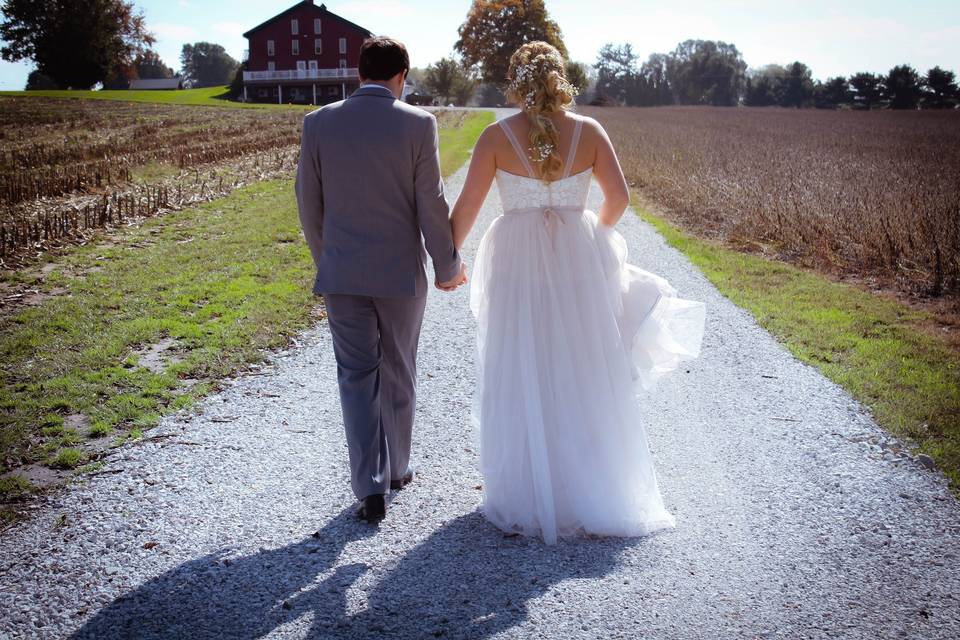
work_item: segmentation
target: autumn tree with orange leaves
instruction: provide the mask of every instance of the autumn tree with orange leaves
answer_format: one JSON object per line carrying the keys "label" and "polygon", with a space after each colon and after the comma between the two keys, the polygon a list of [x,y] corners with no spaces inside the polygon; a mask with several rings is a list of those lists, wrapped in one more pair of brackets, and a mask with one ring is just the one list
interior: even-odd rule
{"label": "autumn tree with orange leaves", "polygon": [[506,80],[510,57],[519,46],[528,42],[540,40],[548,42],[557,48],[565,59],[568,55],[559,26],[549,16],[543,0],[474,0],[465,20],[458,31],[460,37],[455,46],[456,51],[462,56],[463,62],[468,67],[477,67],[484,82],[503,85]]}

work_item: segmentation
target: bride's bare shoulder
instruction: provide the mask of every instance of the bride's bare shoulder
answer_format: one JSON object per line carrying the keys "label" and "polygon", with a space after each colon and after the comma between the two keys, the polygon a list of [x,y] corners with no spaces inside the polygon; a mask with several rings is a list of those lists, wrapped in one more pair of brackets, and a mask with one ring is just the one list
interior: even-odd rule
{"label": "bride's bare shoulder", "polygon": [[505,135],[500,126],[498,121],[494,121],[483,129],[477,141],[477,146],[483,145],[488,146],[497,144],[505,139]]}
{"label": "bride's bare shoulder", "polygon": [[578,114],[571,114],[577,119],[581,120],[583,123],[583,133],[600,133],[604,131],[602,125],[595,119],[589,116]]}

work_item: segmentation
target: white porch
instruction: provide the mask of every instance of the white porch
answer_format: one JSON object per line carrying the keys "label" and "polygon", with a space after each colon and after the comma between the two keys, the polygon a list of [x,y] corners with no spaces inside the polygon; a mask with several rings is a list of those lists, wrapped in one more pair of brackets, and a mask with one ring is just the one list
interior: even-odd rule
{"label": "white porch", "polygon": [[243,71],[243,82],[298,80],[359,79],[359,73],[357,68],[334,68],[332,69],[304,69],[282,70],[252,71]]}

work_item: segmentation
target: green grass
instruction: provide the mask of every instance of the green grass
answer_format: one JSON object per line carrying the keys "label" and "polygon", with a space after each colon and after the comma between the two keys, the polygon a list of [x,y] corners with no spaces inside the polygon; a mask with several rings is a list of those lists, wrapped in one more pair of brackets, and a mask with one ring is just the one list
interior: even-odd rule
{"label": "green grass", "polygon": [[50,465],[54,467],[73,469],[86,460],[86,454],[80,449],[72,447],[67,447],[59,450]]}
{"label": "green grass", "polygon": [[445,176],[450,175],[462,166],[466,161],[479,136],[486,127],[495,121],[495,117],[492,112],[483,111],[468,113],[460,127],[455,128],[441,129],[441,143],[440,148],[441,168]]}
{"label": "green grass", "polygon": [[[66,287],[71,295],[51,297],[35,308],[25,309],[0,322],[0,371],[4,380],[0,396],[0,452],[31,462],[31,454],[22,448],[35,437],[38,425],[46,426],[45,445],[72,445],[83,436],[101,436],[118,429],[151,427],[164,414],[187,404],[210,389],[211,383],[257,357],[259,350],[283,345],[287,336],[307,326],[314,300],[310,292],[312,265],[306,245],[302,243],[290,180],[262,182],[239,190],[225,198],[149,220],[127,233],[120,244],[105,248],[95,243],[75,249],[61,259],[62,267],[46,277],[44,287]],[[165,338],[175,339],[181,360],[158,372],[130,363],[131,352]],[[63,414],[84,413],[94,426],[90,434],[62,433]],[[182,390],[181,377],[200,381],[189,390]],[[102,270],[83,273],[94,264]]]}
{"label": "green grass", "polygon": [[690,235],[637,205],[636,210],[662,234],[670,244],[684,253],[728,299],[748,311],[799,359],[814,366],[869,408],[879,424],[920,451],[931,456],[950,479],[954,490],[960,490],[960,358],[945,340],[932,335],[929,328],[937,323],[928,312],[911,309],[899,302],[774,260],[733,250]]}
{"label": "green grass", "polygon": [[[56,260],[58,267],[45,277],[41,289],[64,288],[70,294],[53,296],[34,307],[25,308],[0,319],[0,470],[39,461],[58,468],[74,469],[89,460],[83,445],[110,435],[116,444],[140,437],[164,415],[188,406],[217,387],[217,380],[263,358],[263,351],[285,345],[290,337],[317,321],[318,301],[310,292],[315,270],[307,247],[301,236],[292,179],[264,181],[238,189],[227,197],[144,221],[140,226],[115,232],[118,238],[112,247],[95,242],[68,250]],[[445,177],[456,169],[451,158],[464,158],[491,114],[476,112],[463,120],[463,130],[440,129]],[[138,353],[166,338],[174,340],[176,359],[155,370],[141,365]],[[68,415],[82,414],[86,421],[67,421]],[[68,424],[90,424],[80,429]]]}
{"label": "green grass", "polygon": [[19,475],[12,475],[6,477],[0,478],[0,499],[8,501],[13,501],[22,499],[28,496],[35,491],[35,487],[24,477]]}
{"label": "green grass", "polygon": [[316,106],[306,105],[263,103],[245,103],[232,101],[226,98],[229,86],[220,86],[197,89],[140,91],[124,90],[103,90],[99,91],[71,90],[0,91],[0,96],[31,97],[49,97],[170,104],[216,106],[235,108],[271,108],[313,110]]}

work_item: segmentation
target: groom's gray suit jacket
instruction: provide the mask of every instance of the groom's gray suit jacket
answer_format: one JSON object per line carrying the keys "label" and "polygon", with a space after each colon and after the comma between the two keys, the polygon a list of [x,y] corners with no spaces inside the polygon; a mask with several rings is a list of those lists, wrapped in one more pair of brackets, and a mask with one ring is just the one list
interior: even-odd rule
{"label": "groom's gray suit jacket", "polygon": [[296,188],[301,223],[317,269],[314,293],[352,294],[379,297],[423,296],[427,290],[424,263],[426,256],[423,238],[440,282],[453,279],[460,270],[460,260],[451,236],[448,205],[439,169],[437,124],[434,115],[395,99],[390,90],[378,85],[364,85],[343,101],[328,105],[308,114],[304,119]]}

